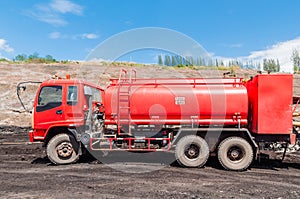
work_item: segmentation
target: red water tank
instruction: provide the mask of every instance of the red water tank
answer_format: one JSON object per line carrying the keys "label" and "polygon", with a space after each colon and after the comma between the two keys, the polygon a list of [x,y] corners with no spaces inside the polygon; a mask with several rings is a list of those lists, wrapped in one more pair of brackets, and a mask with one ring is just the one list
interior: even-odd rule
{"label": "red water tank", "polygon": [[243,84],[242,79],[232,78],[190,78],[186,79],[148,79],[122,80],[120,83],[118,79],[111,79],[111,83],[107,88],[105,92],[105,98],[104,102],[105,110],[105,124],[117,124],[118,119],[126,121],[130,120],[131,124],[164,124],[177,125],[184,124],[207,125],[247,125],[248,103],[247,91]]}

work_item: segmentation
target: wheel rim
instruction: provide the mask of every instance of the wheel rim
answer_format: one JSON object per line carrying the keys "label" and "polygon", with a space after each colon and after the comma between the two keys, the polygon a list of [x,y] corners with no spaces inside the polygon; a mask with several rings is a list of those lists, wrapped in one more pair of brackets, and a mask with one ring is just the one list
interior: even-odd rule
{"label": "wheel rim", "polygon": [[63,142],[57,146],[56,149],[58,156],[59,156],[63,158],[67,158],[71,156],[73,152],[73,148],[71,143],[69,142]]}
{"label": "wheel rim", "polygon": [[238,162],[242,160],[243,159],[245,155],[245,150],[244,152],[243,148],[236,146],[234,146],[230,148],[229,149],[227,153],[227,155],[228,159],[234,162]]}
{"label": "wheel rim", "polygon": [[184,152],[185,156],[189,159],[194,159],[198,157],[200,153],[200,147],[198,145],[192,144],[186,147]]}

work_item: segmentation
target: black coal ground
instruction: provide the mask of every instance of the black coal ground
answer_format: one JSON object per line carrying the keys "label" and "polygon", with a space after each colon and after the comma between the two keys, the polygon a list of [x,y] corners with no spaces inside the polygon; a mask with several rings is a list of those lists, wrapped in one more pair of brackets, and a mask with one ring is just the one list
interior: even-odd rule
{"label": "black coal ground", "polygon": [[183,168],[175,164],[171,166],[167,165],[149,164],[140,164],[122,162],[113,164],[103,164],[93,160],[82,160],[78,163],[69,165],[55,166],[50,163],[46,156],[41,144],[27,144],[28,140],[27,134],[28,128],[24,128],[13,126],[0,126],[0,198],[57,198],[300,198],[300,153],[289,154],[282,164],[279,160],[269,159],[263,159],[259,162],[255,161],[249,170],[242,172],[232,172],[223,170],[213,159],[208,162],[208,165],[203,168]]}

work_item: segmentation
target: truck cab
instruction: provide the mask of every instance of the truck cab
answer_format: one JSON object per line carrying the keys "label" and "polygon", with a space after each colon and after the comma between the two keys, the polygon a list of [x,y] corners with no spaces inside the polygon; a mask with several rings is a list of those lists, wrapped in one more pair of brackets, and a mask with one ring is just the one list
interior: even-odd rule
{"label": "truck cab", "polygon": [[74,129],[76,129],[76,133],[80,133],[80,129],[86,130],[88,124],[87,119],[91,112],[95,109],[96,105],[102,104],[102,100],[104,95],[104,90],[100,87],[84,81],[67,78],[65,79],[54,79],[43,82],[40,86],[35,97],[32,115],[32,131],[29,132],[30,142],[39,141],[43,141],[45,146],[47,146],[47,154],[50,160],[55,163],[66,164],[74,160],[69,160],[69,158],[79,158],[80,148],[79,143],[76,144],[78,149],[74,149],[74,143],[70,144],[70,142],[76,142],[76,135],[74,135]]}

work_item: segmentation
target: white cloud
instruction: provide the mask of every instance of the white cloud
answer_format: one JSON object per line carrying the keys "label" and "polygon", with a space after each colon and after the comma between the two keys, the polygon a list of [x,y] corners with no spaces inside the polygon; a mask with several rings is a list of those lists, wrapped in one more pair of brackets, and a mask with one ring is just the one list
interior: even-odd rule
{"label": "white cloud", "polygon": [[85,34],[81,34],[81,38],[84,39],[97,39],[99,36],[97,34],[91,33],[83,33]]}
{"label": "white cloud", "polygon": [[128,20],[124,22],[126,24],[124,25],[130,26],[135,24],[131,21],[129,20]]}
{"label": "white cloud", "polygon": [[63,35],[59,32],[51,32],[49,35],[50,39],[59,39],[63,37]]}
{"label": "white cloud", "polygon": [[232,48],[239,48],[243,47],[243,44],[241,43],[234,43],[230,44],[222,43],[223,44],[219,44],[225,47]]}
{"label": "white cloud", "polygon": [[263,60],[266,59],[273,59],[277,60],[278,58],[281,67],[281,71],[288,72],[293,72],[293,63],[291,60],[291,56],[294,49],[298,50],[300,53],[300,37],[294,39],[282,42],[279,42],[263,50],[260,50],[251,52],[249,56],[238,57],[236,58],[224,57],[216,56],[215,58],[222,60],[226,63],[233,60],[238,60],[244,63],[250,62],[263,65]]}
{"label": "white cloud", "polygon": [[25,15],[32,17],[37,20],[50,24],[54,26],[64,26],[68,24],[69,23],[65,20],[63,15],[69,13],[77,15],[82,15],[83,13],[83,7],[79,5],[67,0],[53,0],[49,3],[45,4],[40,4],[34,5],[34,9],[25,12]]}
{"label": "white cloud", "polygon": [[4,39],[0,39],[0,50],[6,52],[6,53],[10,53],[14,51],[14,50],[8,43],[7,45],[7,41]]}
{"label": "white cloud", "polygon": [[283,42],[280,42],[264,50],[257,51],[251,52],[249,56],[246,58],[262,62],[264,58],[271,59],[278,59],[280,63],[282,71],[286,71],[291,72],[293,71],[293,63],[291,60],[291,56],[294,49],[296,49],[300,52],[300,37],[297,38]]}
{"label": "white cloud", "polygon": [[243,47],[243,44],[239,43],[234,43],[236,44],[229,44],[228,46],[231,48],[239,48]]}
{"label": "white cloud", "polygon": [[78,15],[82,15],[83,11],[83,7],[77,4],[71,2],[67,0],[54,0],[50,3],[50,7],[54,10],[63,14],[70,13]]}
{"label": "white cloud", "polygon": [[50,33],[49,34],[49,38],[54,39],[75,39],[73,40],[80,39],[96,39],[100,36],[94,33],[89,33],[77,34],[71,35],[63,34],[59,32],[52,32]]}
{"label": "white cloud", "polygon": [[35,19],[52,25],[55,26],[63,26],[67,24],[68,23],[62,16],[50,9],[48,5],[35,5],[33,10],[27,12],[26,14]]}
{"label": "white cloud", "polygon": [[60,32],[53,32],[49,34],[49,37],[52,39],[58,39],[62,37],[60,36],[62,36]]}

